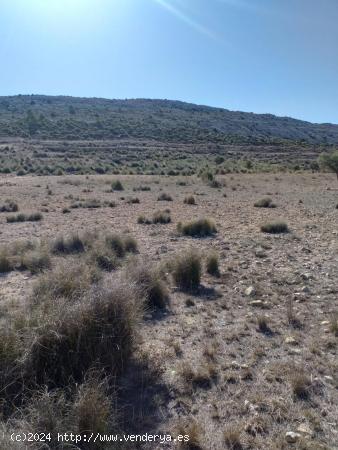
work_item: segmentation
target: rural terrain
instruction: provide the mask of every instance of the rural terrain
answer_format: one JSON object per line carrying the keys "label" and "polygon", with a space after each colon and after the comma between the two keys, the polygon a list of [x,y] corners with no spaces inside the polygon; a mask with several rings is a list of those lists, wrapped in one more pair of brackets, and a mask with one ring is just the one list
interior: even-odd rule
{"label": "rural terrain", "polygon": [[[316,158],[324,151],[331,152],[338,146],[338,125],[316,125],[288,118],[227,111],[170,101],[77,99],[63,97],[19,96],[0,98],[0,443],[0,449],[67,449],[102,450],[119,449],[238,450],[261,449],[333,450],[338,448],[338,382],[337,351],[338,323],[338,185],[335,174],[321,171]],[[88,442],[88,436],[147,434],[169,436],[166,442]],[[80,443],[66,443],[56,439],[57,433],[71,432],[82,437]],[[10,435],[21,436],[25,432],[36,436],[32,442],[13,441]],[[189,436],[189,440],[178,440],[178,436]]]}

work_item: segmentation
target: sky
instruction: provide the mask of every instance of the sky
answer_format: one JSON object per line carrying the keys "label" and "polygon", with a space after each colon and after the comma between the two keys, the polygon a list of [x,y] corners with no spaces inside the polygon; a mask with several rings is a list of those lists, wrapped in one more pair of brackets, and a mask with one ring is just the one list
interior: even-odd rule
{"label": "sky", "polygon": [[166,98],[236,110],[275,114],[294,117],[309,121],[338,123],[338,0],[0,0],[0,95],[35,94],[114,98]]}

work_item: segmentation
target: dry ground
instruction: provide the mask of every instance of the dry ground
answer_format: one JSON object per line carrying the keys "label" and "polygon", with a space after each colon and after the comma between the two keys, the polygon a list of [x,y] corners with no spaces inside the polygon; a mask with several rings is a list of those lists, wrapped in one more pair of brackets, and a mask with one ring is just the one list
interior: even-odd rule
{"label": "dry ground", "polygon": [[[20,212],[42,212],[43,220],[39,222],[7,223],[6,218],[10,213],[0,213],[0,244],[7,244],[17,240],[38,238],[51,239],[58,235],[89,230],[123,232],[127,231],[138,240],[141,259],[162,263],[189,247],[197,248],[203,257],[214,249],[220,257],[220,277],[203,274],[201,289],[195,294],[183,294],[170,282],[170,309],[157,317],[149,315],[142,325],[138,351],[147,354],[159,371],[162,388],[141,385],[130,394],[140,398],[152,395],[155,399],[150,407],[145,401],[137,415],[138,431],[173,433],[179,428],[187,434],[194,433],[200,445],[186,448],[218,449],[226,448],[282,449],[287,448],[318,449],[338,449],[337,338],[329,327],[337,312],[338,284],[338,186],[333,175],[302,173],[298,174],[230,175],[218,178],[226,184],[220,189],[211,188],[196,177],[124,176],[98,176],[24,177],[2,176],[0,180],[1,203],[8,198],[18,203]],[[0,277],[0,306],[3,327],[14,310],[19,310],[29,295],[36,275],[15,271]],[[178,236],[176,232],[177,223],[201,217],[209,217],[215,220],[218,232],[213,238],[197,239]],[[140,214],[151,217],[154,212],[170,207],[172,222],[166,225],[144,225],[136,223]],[[281,218],[287,222],[291,233],[280,235],[268,235],[260,231],[261,223]],[[69,207],[73,202],[94,199],[115,201],[117,206],[92,209]],[[254,202],[267,195],[278,205],[274,209],[254,208]],[[297,375],[306,386],[307,398],[298,398],[294,388]],[[123,183],[124,191],[110,192],[110,182],[117,178]],[[290,431],[297,433],[295,445],[288,443],[284,434]],[[196,205],[185,205],[182,200],[189,194],[195,195]],[[161,191],[170,194],[173,200],[168,202],[156,200]],[[267,330],[260,331],[258,321],[266,318]],[[150,187],[150,191],[132,191],[140,185]],[[129,198],[139,197],[140,203],[128,203]],[[155,448],[176,448],[174,443]],[[254,289],[250,296],[245,291],[251,285]],[[63,213],[64,208],[70,209],[70,213]],[[230,427],[234,438],[231,442]]]}

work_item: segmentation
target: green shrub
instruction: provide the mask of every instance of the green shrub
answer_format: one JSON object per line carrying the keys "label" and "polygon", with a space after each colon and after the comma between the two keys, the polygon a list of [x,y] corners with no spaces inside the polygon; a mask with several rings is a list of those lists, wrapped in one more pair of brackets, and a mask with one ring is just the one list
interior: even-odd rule
{"label": "green shrub", "polygon": [[184,235],[194,237],[205,237],[210,236],[216,233],[217,231],[216,227],[213,221],[209,219],[200,219],[198,220],[192,221],[184,224],[180,223],[177,225],[178,232]]}
{"label": "green shrub", "polygon": [[111,185],[112,190],[115,191],[123,191],[124,189],[124,188],[120,180],[114,180]]}
{"label": "green shrub", "polygon": [[261,227],[261,231],[265,233],[273,234],[288,233],[289,231],[288,225],[284,222],[280,221],[276,221],[276,222],[267,223],[262,225]]}
{"label": "green shrub", "polygon": [[256,207],[267,208],[275,208],[276,206],[272,201],[272,199],[268,197],[265,197],[254,203],[255,208]]}
{"label": "green shrub", "polygon": [[177,255],[171,266],[172,274],[175,282],[179,288],[185,291],[194,290],[199,287],[201,276],[201,259],[198,253],[192,250],[191,250],[181,255]]}

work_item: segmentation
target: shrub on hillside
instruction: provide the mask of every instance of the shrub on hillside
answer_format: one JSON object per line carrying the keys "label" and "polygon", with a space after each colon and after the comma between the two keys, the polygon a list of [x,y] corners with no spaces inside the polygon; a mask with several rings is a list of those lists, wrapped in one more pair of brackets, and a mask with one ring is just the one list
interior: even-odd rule
{"label": "shrub on hillside", "polygon": [[124,189],[124,188],[120,180],[114,180],[111,185],[112,190],[115,191],[123,191]]}

